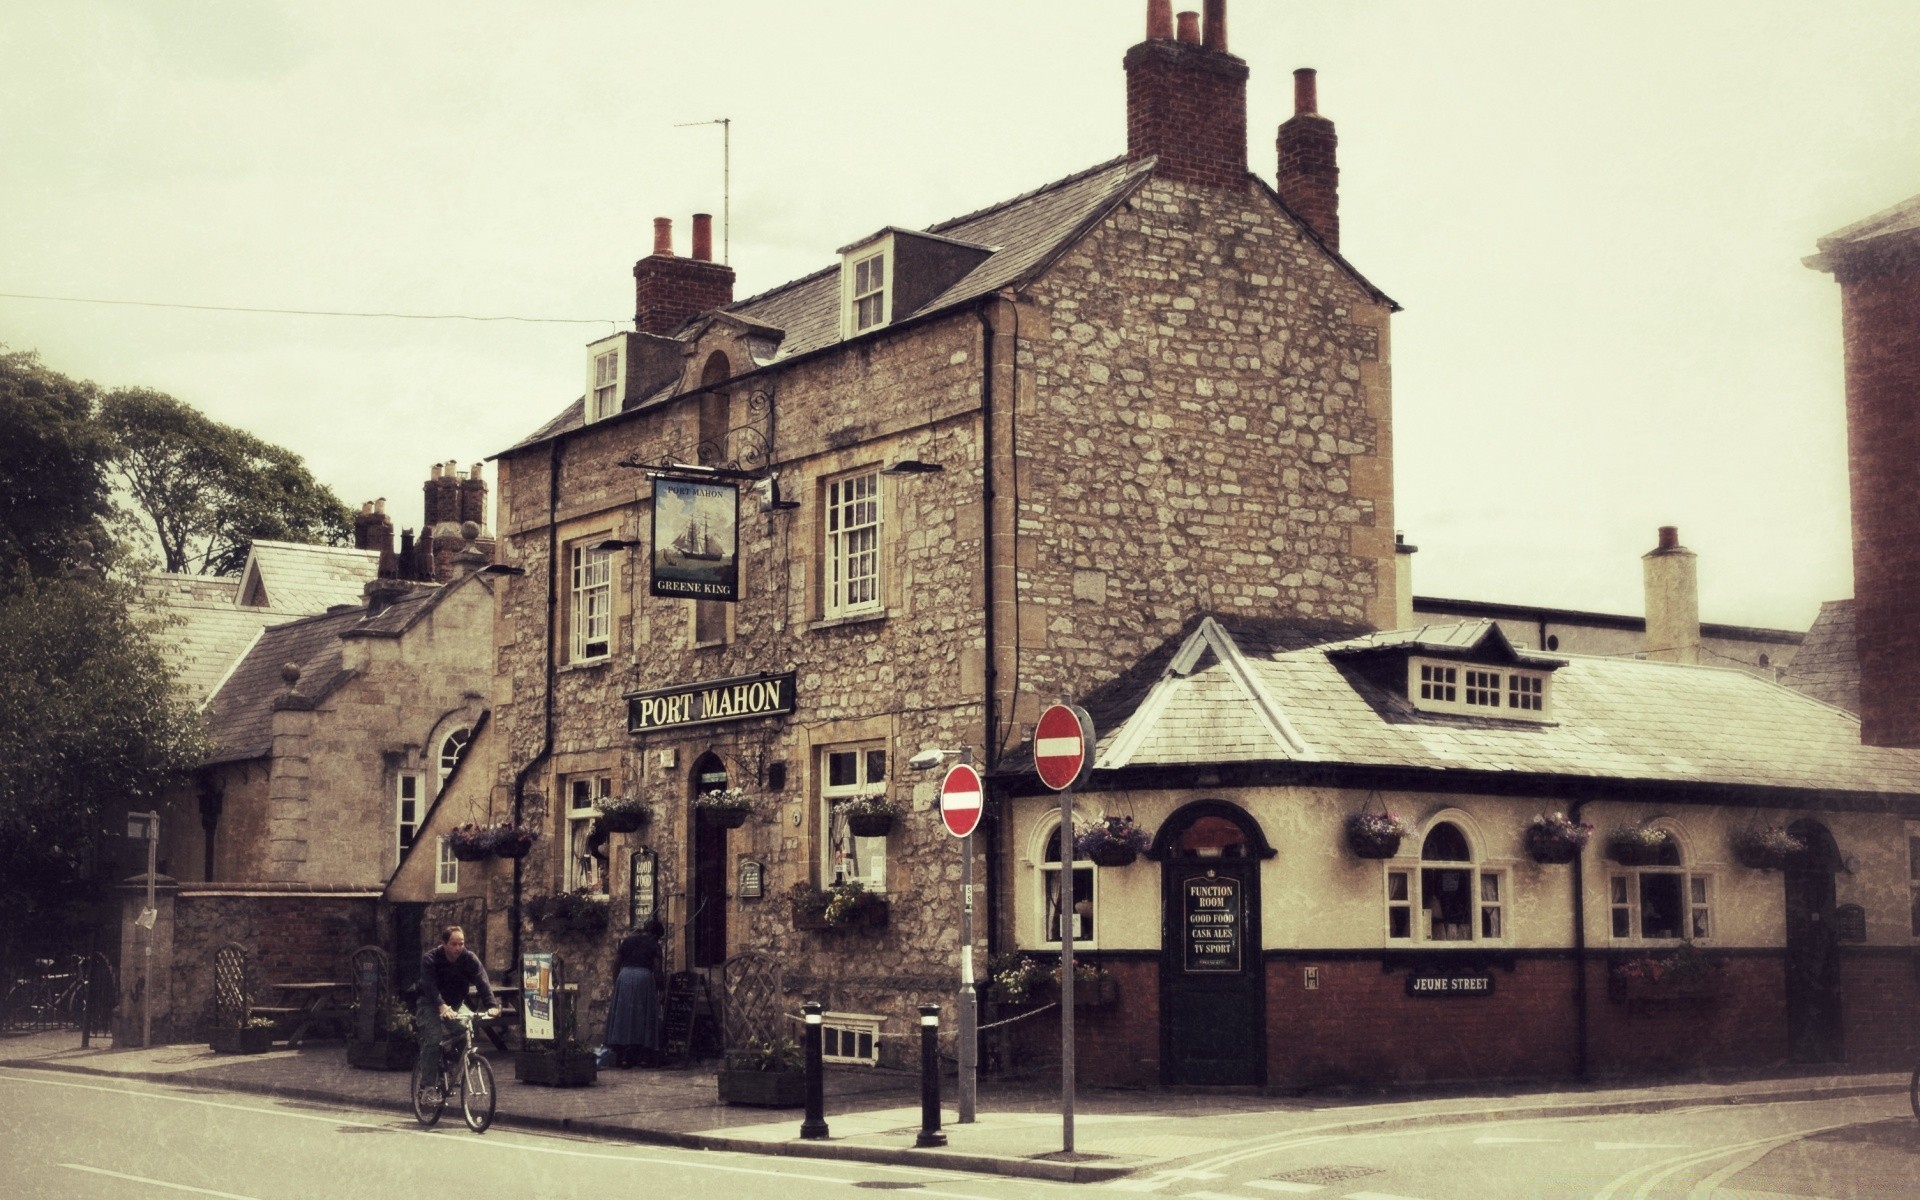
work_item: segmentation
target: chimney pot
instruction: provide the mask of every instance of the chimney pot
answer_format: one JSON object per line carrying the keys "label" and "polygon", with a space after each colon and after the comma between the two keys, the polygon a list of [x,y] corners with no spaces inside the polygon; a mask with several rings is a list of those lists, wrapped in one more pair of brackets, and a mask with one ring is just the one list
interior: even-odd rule
{"label": "chimney pot", "polygon": [[1679,548],[1679,543],[1677,526],[1660,526],[1658,530],[1658,550],[1669,551]]}
{"label": "chimney pot", "polygon": [[477,462],[472,465],[469,475],[470,479],[478,480],[483,478],[483,464]]}
{"label": "chimney pot", "polygon": [[1317,71],[1312,68],[1299,68],[1294,71],[1295,91],[1295,115],[1317,115]]}
{"label": "chimney pot", "polygon": [[1698,601],[1697,557],[1679,544],[1676,526],[1661,526],[1657,548],[1642,556],[1646,603],[1645,658],[1696,665],[1700,660],[1701,642]]}
{"label": "chimney pot", "polygon": [[1180,42],[1190,44],[1199,44],[1201,40],[1199,24],[1199,14],[1192,11],[1183,11],[1177,14],[1176,38]]}
{"label": "chimney pot", "polygon": [[654,237],[653,256],[672,257],[674,253],[672,246],[672,223],[670,218],[660,217],[654,219]]}
{"label": "chimney pot", "polygon": [[712,261],[712,215],[704,213],[695,213],[692,219],[692,259],[699,261]]}
{"label": "chimney pot", "polygon": [[1172,0],[1148,0],[1146,36],[1148,40],[1172,40],[1174,36],[1174,25],[1172,11]]}
{"label": "chimney pot", "polygon": [[436,463],[430,467],[430,479],[440,479],[442,472],[442,464]]}
{"label": "chimney pot", "polygon": [[1226,0],[1204,0],[1204,22],[1203,43],[1206,48],[1225,52],[1228,48],[1226,9]]}

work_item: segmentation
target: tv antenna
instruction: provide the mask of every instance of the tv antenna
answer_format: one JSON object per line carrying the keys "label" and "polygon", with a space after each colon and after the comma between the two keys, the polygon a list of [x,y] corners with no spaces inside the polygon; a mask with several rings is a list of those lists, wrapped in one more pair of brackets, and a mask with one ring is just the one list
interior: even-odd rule
{"label": "tv antenna", "polygon": [[730,265],[730,118],[724,117],[705,121],[678,123],[673,127],[682,128],[717,124],[723,128],[723,265]]}

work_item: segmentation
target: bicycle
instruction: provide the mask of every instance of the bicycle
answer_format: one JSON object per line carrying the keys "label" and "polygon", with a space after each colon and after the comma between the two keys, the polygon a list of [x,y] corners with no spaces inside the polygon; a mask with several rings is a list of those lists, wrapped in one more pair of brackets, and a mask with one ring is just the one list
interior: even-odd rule
{"label": "bicycle", "polygon": [[462,1006],[451,1019],[458,1027],[456,1033],[441,1042],[441,1062],[437,1089],[429,1088],[417,1062],[412,1075],[412,1100],[415,1119],[425,1128],[436,1124],[453,1092],[457,1076],[462,1111],[466,1125],[476,1133],[484,1133],[493,1121],[497,1100],[491,1064],[475,1047],[474,1032],[475,1013]]}

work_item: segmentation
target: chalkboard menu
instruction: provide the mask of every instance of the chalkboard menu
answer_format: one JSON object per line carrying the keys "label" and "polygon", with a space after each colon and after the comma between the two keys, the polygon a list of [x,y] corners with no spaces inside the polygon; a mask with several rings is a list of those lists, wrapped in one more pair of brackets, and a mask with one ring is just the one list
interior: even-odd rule
{"label": "chalkboard menu", "polygon": [[1186,972],[1237,972],[1241,971],[1243,920],[1241,882],[1237,878],[1221,877],[1210,871],[1205,875],[1190,877],[1182,881],[1182,900],[1184,968]]}
{"label": "chalkboard menu", "polygon": [[662,1049],[663,1060],[684,1065],[691,1061],[696,1011],[704,1005],[706,1000],[705,977],[691,972],[678,972],[669,977],[665,1000]]}

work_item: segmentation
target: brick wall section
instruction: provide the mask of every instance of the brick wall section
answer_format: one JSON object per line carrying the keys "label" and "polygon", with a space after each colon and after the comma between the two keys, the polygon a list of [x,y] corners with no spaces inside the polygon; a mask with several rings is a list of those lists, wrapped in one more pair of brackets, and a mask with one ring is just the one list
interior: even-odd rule
{"label": "brick wall section", "polygon": [[1333,250],[1339,249],[1337,137],[1333,121],[1316,114],[1298,114],[1280,126],[1276,141],[1278,165],[1276,190],[1292,210],[1304,218]]}
{"label": "brick wall section", "polygon": [[1247,176],[1246,64],[1239,57],[1199,45],[1165,40],[1150,40],[1131,47],[1124,58],[1127,86],[1128,157],[1135,161],[1157,156],[1156,173],[1165,178],[1191,184],[1234,189],[1244,188]]}
{"label": "brick wall section", "polygon": [[[156,1041],[194,1041],[206,1036],[201,1024],[210,1007],[213,953],[233,941],[252,951],[260,983],[347,980],[348,958],[359,946],[379,943],[376,902],[372,897],[274,894],[218,894],[222,889],[201,890],[189,885],[181,889],[174,906],[175,926],[170,974],[172,1020],[167,1029],[156,1029]],[[271,992],[262,992],[254,1001],[267,1006],[277,1002]]]}
{"label": "brick wall section", "polygon": [[1863,953],[1858,950],[1841,954],[1842,1034],[1846,1063],[1858,1069],[1907,1071],[1920,1057],[1920,1027],[1913,1016],[1920,1008],[1920,957],[1912,953]]}
{"label": "brick wall section", "polygon": [[1920,459],[1920,319],[1920,254],[1851,262],[1836,271],[1842,290],[1854,551],[1855,605],[1863,741],[1869,745],[1920,746],[1920,621],[1914,620],[1914,595],[1920,595],[1920,473],[1913,468]]}
{"label": "brick wall section", "polygon": [[1655,1005],[1636,1005],[1611,999],[1608,993],[1608,963],[1599,957],[1589,963],[1591,1072],[1597,1076],[1670,1075],[1711,1068],[1760,1068],[1780,1065],[1790,1058],[1784,994],[1784,960],[1770,955],[1739,955],[1728,958],[1719,994],[1711,998],[1670,1001]]}
{"label": "brick wall section", "polygon": [[[1088,955],[1116,980],[1117,1000],[1109,1007],[1078,1006],[1075,1017],[1076,1079],[1083,1085],[1099,1087],[1157,1087],[1160,1083],[1160,1049],[1158,963],[1138,960],[1100,960],[1098,955]],[[998,1058],[1001,1073],[1024,1077],[1059,1070],[1062,1031],[1057,1007],[984,1033],[983,1041]],[[982,1012],[982,1025],[1031,1012],[1031,1007],[992,1004]]]}
{"label": "brick wall section", "polygon": [[735,276],[731,268],[713,262],[662,255],[652,255],[639,261],[634,268],[636,284],[636,329],[646,333],[670,334],[692,316],[731,304]]}

